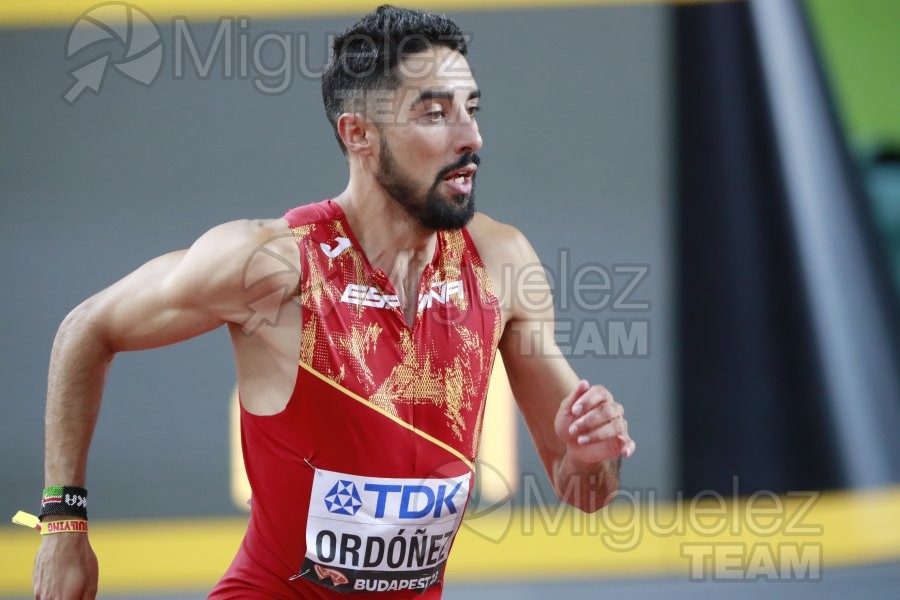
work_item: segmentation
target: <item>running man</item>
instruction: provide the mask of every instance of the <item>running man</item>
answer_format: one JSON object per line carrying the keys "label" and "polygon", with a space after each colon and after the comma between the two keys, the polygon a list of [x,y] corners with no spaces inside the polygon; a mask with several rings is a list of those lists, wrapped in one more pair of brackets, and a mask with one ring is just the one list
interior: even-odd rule
{"label": "running man", "polygon": [[[502,287],[501,270],[538,265],[538,257],[520,231],[475,212],[474,186],[482,141],[476,118],[481,96],[468,64],[466,41],[457,26],[445,16],[382,5],[336,38],[321,84],[326,113],[350,168],[347,188],[333,198],[292,209],[281,218],[230,222],[211,229],[187,249],[160,256],[74,308],[61,325],[52,350],[47,403],[44,522],[85,517],[82,507],[67,509],[61,494],[85,495],[87,451],[100,407],[106,371],[116,353],[172,345],[225,325],[230,331],[237,366],[244,456],[252,491],[250,525],[236,557],[210,598],[329,598],[348,591],[387,597],[441,597],[444,566],[467,502],[494,353],[500,350],[512,389],[553,487],[563,500],[587,512],[602,508],[617,490],[620,461],[635,451],[621,407],[604,387],[580,380],[555,345],[550,286],[543,280],[544,303]],[[35,561],[35,596],[45,599],[94,598],[99,570],[83,524],[68,532],[45,536]],[[278,315],[277,323],[252,326],[255,310]]]}

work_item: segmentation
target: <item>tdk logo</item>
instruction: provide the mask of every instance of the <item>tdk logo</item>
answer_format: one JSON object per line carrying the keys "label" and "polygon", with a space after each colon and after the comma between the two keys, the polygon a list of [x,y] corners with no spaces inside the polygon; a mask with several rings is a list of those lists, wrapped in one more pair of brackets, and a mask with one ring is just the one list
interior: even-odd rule
{"label": "tdk logo", "polygon": [[355,515],[362,505],[359,494],[353,482],[345,480],[339,480],[330,490],[325,497],[324,501],[327,508],[330,513],[346,515],[351,516]]}
{"label": "tdk logo", "polygon": [[372,527],[388,538],[398,535],[394,526],[419,528],[428,526],[430,535],[435,535],[432,525],[457,522],[462,518],[469,495],[471,473],[450,477],[433,478],[429,477],[392,478],[358,475],[317,468],[313,477],[309,503],[309,523],[316,522],[321,529],[330,531],[345,530],[356,537],[361,535],[359,527]]}
{"label": "tdk logo", "polygon": [[365,492],[371,492],[376,498],[375,518],[384,518],[387,512],[389,517],[396,517],[402,519],[420,519],[428,517],[439,518],[444,514],[456,514],[458,510],[455,501],[457,495],[463,483],[458,481],[453,488],[446,484],[440,484],[435,486],[421,485],[403,485],[366,483],[363,488]]}

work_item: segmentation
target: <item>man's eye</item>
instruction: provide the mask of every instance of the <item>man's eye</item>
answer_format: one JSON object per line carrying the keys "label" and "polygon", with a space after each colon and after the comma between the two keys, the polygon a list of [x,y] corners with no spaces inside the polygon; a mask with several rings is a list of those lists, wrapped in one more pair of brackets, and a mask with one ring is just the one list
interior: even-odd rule
{"label": "man's eye", "polygon": [[445,114],[443,110],[433,110],[425,113],[425,118],[432,122],[437,122],[444,118]]}
{"label": "man's eye", "polygon": [[473,116],[482,109],[481,108],[480,106],[471,106],[469,107],[468,108],[468,112],[469,116]]}

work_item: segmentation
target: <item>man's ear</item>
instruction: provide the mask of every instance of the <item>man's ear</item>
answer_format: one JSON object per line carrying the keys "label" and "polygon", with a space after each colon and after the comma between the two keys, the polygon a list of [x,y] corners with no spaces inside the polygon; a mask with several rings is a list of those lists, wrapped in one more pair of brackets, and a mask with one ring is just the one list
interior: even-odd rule
{"label": "man's ear", "polygon": [[337,130],[340,137],[348,151],[360,155],[373,155],[374,137],[371,132],[372,127],[371,123],[360,113],[343,113],[339,118],[337,122]]}

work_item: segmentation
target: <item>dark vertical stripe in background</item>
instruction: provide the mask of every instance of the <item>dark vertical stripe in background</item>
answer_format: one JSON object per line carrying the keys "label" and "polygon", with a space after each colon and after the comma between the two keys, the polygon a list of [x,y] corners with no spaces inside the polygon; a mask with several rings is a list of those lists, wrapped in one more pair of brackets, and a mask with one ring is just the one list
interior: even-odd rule
{"label": "dark vertical stripe in background", "polygon": [[736,475],[742,491],[835,488],[846,483],[831,436],[807,309],[811,299],[804,296],[778,163],[747,3],[684,7],[675,10],[675,35],[677,50],[677,154],[680,297],[679,333],[682,487],[687,495],[706,489],[730,492]]}

